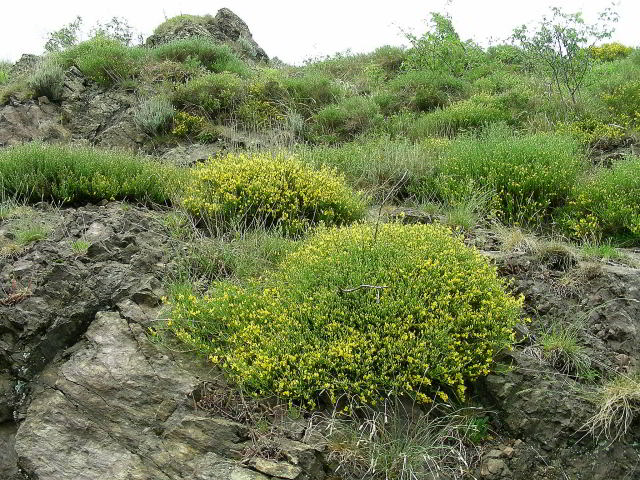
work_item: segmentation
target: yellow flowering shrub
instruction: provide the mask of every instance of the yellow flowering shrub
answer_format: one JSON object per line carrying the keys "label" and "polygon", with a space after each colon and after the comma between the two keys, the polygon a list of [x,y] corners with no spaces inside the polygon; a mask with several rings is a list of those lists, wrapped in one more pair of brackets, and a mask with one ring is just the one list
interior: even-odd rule
{"label": "yellow flowering shrub", "polygon": [[560,132],[572,135],[583,144],[592,148],[597,148],[603,150],[611,149],[625,144],[628,140],[627,129],[620,125],[616,124],[603,123],[595,120],[583,120],[579,121],[566,123],[559,123],[556,129]]}
{"label": "yellow flowering shrub", "polygon": [[608,62],[623,58],[629,56],[633,50],[633,48],[624,45],[618,42],[611,42],[613,43],[608,43],[598,46],[592,46],[588,48],[589,53],[596,59],[601,61]]}
{"label": "yellow flowering shrub", "polygon": [[187,188],[182,204],[189,213],[208,222],[217,230],[224,230],[231,225],[241,228],[260,226],[281,229],[284,234],[296,236],[300,234],[308,227],[315,224],[338,225],[350,223],[362,217],[364,212],[364,204],[361,196],[352,191],[336,171],[327,167],[315,169],[292,157],[281,155],[276,156],[266,153],[254,154],[231,154],[213,159],[191,171],[192,180]]}
{"label": "yellow flowering shrub", "polygon": [[408,394],[426,403],[436,395],[445,400],[451,394],[463,399],[467,382],[489,372],[495,355],[513,343],[513,327],[518,320],[522,301],[506,293],[504,283],[482,255],[467,246],[446,227],[435,225],[406,225],[392,223],[380,225],[358,224],[348,227],[321,229],[285,258],[277,271],[262,283],[245,288],[225,283],[216,284],[209,294],[201,298],[187,292],[176,295],[172,302],[171,327],[178,337],[207,356],[245,390],[260,396],[276,396],[313,407],[320,402],[334,402],[342,395],[348,395],[360,402],[375,404],[382,396]]}
{"label": "yellow flowering shrub", "polygon": [[616,163],[610,168],[601,167],[591,175],[583,179],[574,186],[572,197],[567,208],[565,223],[575,237],[592,240],[600,240],[604,237],[622,237],[637,244],[640,238],[640,157],[628,157]]}

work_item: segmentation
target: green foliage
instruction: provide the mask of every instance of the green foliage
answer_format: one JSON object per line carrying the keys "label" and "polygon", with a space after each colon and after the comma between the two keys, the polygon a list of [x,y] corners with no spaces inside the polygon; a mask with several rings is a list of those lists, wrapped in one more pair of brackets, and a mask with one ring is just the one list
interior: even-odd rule
{"label": "green foliage", "polygon": [[640,174],[640,157],[629,156],[619,161],[610,168],[599,168],[575,184],[567,210],[565,222],[571,233],[576,237],[598,241],[603,238],[610,237],[626,238],[637,244],[640,239]]}
{"label": "green foliage", "polygon": [[610,92],[604,93],[602,96],[604,103],[607,107],[610,114],[616,121],[626,126],[640,126],[640,80],[636,78],[635,80],[629,81],[617,86]]}
{"label": "green foliage", "polygon": [[211,39],[200,37],[191,37],[183,39],[179,39],[157,46],[151,50],[152,57],[162,61],[167,60],[182,63],[192,61],[197,61],[208,70],[215,73],[220,73],[224,71],[232,72],[242,76],[248,75],[248,68],[246,64],[235,55],[229,46],[214,43]]}
{"label": "green foliage", "polygon": [[81,72],[94,81],[104,86],[109,86],[120,81],[133,77],[139,72],[142,62],[147,54],[145,49],[138,47],[129,47],[116,40],[102,36],[98,36],[71,47],[57,54],[56,57],[66,69],[74,64]]}
{"label": "green foliage", "polygon": [[340,225],[349,223],[363,217],[363,205],[361,199],[345,185],[344,180],[333,170],[326,168],[315,170],[293,158],[280,155],[275,157],[268,154],[242,155],[230,154],[197,167],[192,172],[192,180],[182,201],[183,206],[190,214],[210,222],[209,226],[218,231],[262,227],[279,229],[287,235],[299,235],[309,226],[319,223]]}
{"label": "green foliage", "polygon": [[68,203],[122,199],[163,203],[170,201],[180,183],[180,177],[177,171],[125,153],[101,151],[88,148],[32,143],[3,150],[0,154],[0,183],[3,195],[30,201],[49,201]]}
{"label": "green foliage", "polygon": [[435,165],[433,174],[412,186],[412,190],[418,197],[429,200],[435,198],[447,203],[454,204],[467,199],[475,191],[491,191],[494,196],[492,206],[500,219],[507,223],[534,224],[549,218],[554,209],[564,204],[571,193],[574,184],[585,167],[581,157],[578,142],[570,137],[557,134],[542,133],[525,135],[514,135],[504,128],[493,128],[480,137],[465,136],[454,141]]}
{"label": "green foliage", "polygon": [[91,245],[92,244],[88,241],[83,239],[78,239],[73,242],[71,246],[73,252],[78,255],[85,255],[88,251],[88,250]]}
{"label": "green foliage", "polygon": [[296,110],[307,116],[309,116],[324,106],[333,103],[338,100],[343,96],[343,91],[329,76],[318,73],[308,73],[301,76],[286,77],[283,80],[284,89],[288,92]]}
{"label": "green foliage", "polygon": [[10,73],[12,65],[11,62],[7,61],[0,60],[0,86],[1,86],[9,82],[10,78]]}
{"label": "green foliage", "polygon": [[175,31],[184,26],[190,24],[201,25],[205,25],[213,20],[213,17],[209,15],[200,16],[183,14],[167,19],[162,23],[156,27],[153,33],[155,35],[163,35]]}
{"label": "green foliage", "polygon": [[619,125],[615,124],[605,123],[592,119],[588,119],[566,123],[559,122],[557,125],[557,131],[567,133],[572,135],[579,140],[582,144],[591,148],[603,150],[609,150],[625,144],[628,139],[626,129]]}
{"label": "green foliage", "polygon": [[247,84],[243,79],[232,73],[225,72],[218,74],[211,74],[196,78],[183,85],[177,86],[172,99],[173,103],[179,108],[199,111],[217,119],[228,118],[243,101],[247,94]]}
{"label": "green foliage", "polygon": [[312,117],[312,138],[318,141],[332,143],[349,140],[362,133],[373,128],[381,123],[383,119],[378,106],[372,99],[359,96],[344,99],[339,103],[325,107]]}
{"label": "green foliage", "polygon": [[27,81],[27,85],[34,93],[35,97],[45,96],[54,102],[60,100],[64,89],[64,69],[57,61],[48,59],[39,64],[36,70],[29,77]]}
{"label": "green foliage", "polygon": [[464,80],[445,73],[438,73],[422,70],[404,72],[392,79],[387,85],[386,90],[376,96],[376,100],[385,114],[390,114],[405,108],[415,111],[427,111],[446,106],[455,101],[467,97],[469,92],[469,84]]}
{"label": "green foliage", "polygon": [[58,52],[64,50],[77,44],[79,39],[80,29],[83,21],[81,17],[77,16],[74,20],[57,31],[51,32],[48,35],[48,39],[45,44],[45,50],[48,52]]}
{"label": "green foliage", "polygon": [[577,100],[577,96],[584,84],[590,65],[591,57],[587,48],[590,41],[595,41],[610,37],[612,32],[611,24],[617,21],[618,15],[609,7],[600,13],[598,23],[592,24],[586,24],[581,13],[570,14],[563,12],[561,8],[553,7],[551,19],[544,15],[535,32],[530,32],[526,24],[514,30],[513,37],[520,45],[535,61],[540,68],[551,76],[553,86],[561,97],[567,94],[575,106]]}
{"label": "green foliage", "polygon": [[278,271],[267,279],[267,288],[252,287],[242,288],[221,284],[202,298],[181,294],[174,299],[171,326],[178,337],[209,356],[213,362],[222,366],[243,389],[261,396],[275,395],[314,407],[320,399],[334,403],[344,393],[358,403],[375,403],[381,396],[411,394],[420,402],[428,402],[435,393],[446,402],[448,392],[464,399],[466,383],[489,372],[494,356],[513,342],[512,328],[518,320],[521,301],[507,295],[495,269],[477,252],[467,247],[446,228],[434,225],[415,225],[385,224],[378,226],[359,224],[348,228],[322,229],[283,261]]}
{"label": "green foliage", "polygon": [[588,50],[592,57],[597,60],[605,62],[609,62],[628,57],[634,49],[632,47],[628,47],[618,42],[611,42],[613,43],[608,43],[598,46],[590,46]]}
{"label": "green foliage", "polygon": [[[89,33],[93,37],[103,37],[112,39],[119,42],[124,45],[129,46],[133,40],[133,30],[126,18],[114,16],[109,21],[103,24],[99,20]],[[140,43],[142,43],[142,39],[140,39]]]}
{"label": "green foliage", "polygon": [[298,147],[295,151],[302,160],[317,166],[327,166],[335,168],[344,174],[349,183],[357,188],[367,190],[374,199],[380,202],[386,198],[399,200],[407,196],[406,185],[419,180],[429,174],[432,161],[437,158],[449,142],[444,139],[429,139],[415,144],[404,139],[392,141],[388,138],[380,136],[372,138],[365,138],[335,146],[322,145]]}
{"label": "green foliage", "polygon": [[435,110],[419,117],[408,133],[411,139],[418,140],[432,136],[454,136],[461,132],[481,128],[493,123],[509,120],[509,115],[495,98],[484,95],[476,95],[467,100],[457,102],[447,107]]}
{"label": "green foliage", "polygon": [[432,11],[431,16],[431,29],[419,38],[412,35],[407,35],[413,47],[407,51],[407,57],[402,66],[409,70],[427,70],[459,77],[465,74],[479,63],[483,55],[482,50],[470,41],[462,42],[453,25],[450,17]]}
{"label": "green foliage", "polygon": [[557,369],[563,373],[573,375],[580,377],[589,371],[591,364],[591,360],[584,346],[579,343],[579,329],[574,325],[567,325],[557,324],[547,331],[542,333],[539,340],[542,351],[543,357],[548,361]]}
{"label": "green foliage", "polygon": [[521,66],[526,68],[528,60],[526,52],[518,46],[506,44],[490,46],[487,50],[487,55],[489,59],[497,62],[502,65],[509,66]]}
{"label": "green foliage", "polygon": [[178,112],[173,119],[173,127],[171,133],[179,137],[185,138],[187,137],[192,138],[198,135],[204,127],[206,120],[204,117],[196,115],[192,115],[186,112]]}
{"label": "green foliage", "polygon": [[166,132],[171,124],[175,115],[175,109],[169,100],[163,96],[154,96],[141,102],[134,115],[134,120],[137,126],[143,131],[149,135],[153,136],[162,134]]}

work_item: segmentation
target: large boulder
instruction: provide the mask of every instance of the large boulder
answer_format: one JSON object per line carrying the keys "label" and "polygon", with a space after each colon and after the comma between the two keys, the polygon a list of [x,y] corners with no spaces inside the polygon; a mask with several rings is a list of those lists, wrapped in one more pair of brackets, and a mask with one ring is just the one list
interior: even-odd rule
{"label": "large boulder", "polygon": [[146,45],[152,47],[178,39],[193,37],[207,37],[217,42],[229,45],[245,58],[254,61],[268,61],[268,57],[264,50],[256,43],[246,23],[238,16],[227,8],[221,8],[214,17],[209,15],[199,17],[186,15],[168,21],[161,25],[146,41]]}

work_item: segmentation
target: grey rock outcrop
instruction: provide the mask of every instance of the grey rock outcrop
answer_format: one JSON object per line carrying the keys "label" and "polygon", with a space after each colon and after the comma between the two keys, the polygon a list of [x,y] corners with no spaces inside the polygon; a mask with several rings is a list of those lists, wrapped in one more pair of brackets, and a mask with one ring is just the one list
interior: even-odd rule
{"label": "grey rock outcrop", "polygon": [[185,20],[150,36],[145,43],[149,46],[153,47],[173,40],[194,37],[203,37],[210,38],[217,42],[229,45],[245,58],[254,61],[269,61],[266,53],[255,41],[246,23],[238,16],[227,8],[221,8],[214,17],[209,15],[201,17],[202,21],[195,21]]}

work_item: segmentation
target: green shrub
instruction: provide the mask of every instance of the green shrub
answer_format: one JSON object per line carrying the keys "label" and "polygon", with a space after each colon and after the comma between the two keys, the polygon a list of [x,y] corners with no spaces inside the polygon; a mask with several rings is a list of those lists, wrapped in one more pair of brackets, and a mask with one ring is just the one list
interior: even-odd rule
{"label": "green shrub", "polygon": [[204,298],[181,294],[174,299],[171,326],[179,338],[208,355],[213,362],[223,367],[243,389],[261,396],[276,396],[314,407],[321,401],[335,402],[344,393],[360,403],[374,403],[382,396],[410,394],[420,402],[428,402],[434,394],[446,401],[451,393],[463,400],[466,383],[489,372],[494,356],[513,342],[512,328],[518,320],[521,301],[505,294],[504,283],[482,255],[467,247],[446,228],[435,225],[384,224],[379,226],[360,224],[351,227],[320,230],[282,262],[277,272],[267,279],[268,288],[240,288],[221,283]]}
{"label": "green shrub", "polygon": [[602,94],[602,98],[609,111],[609,114],[619,123],[629,125],[640,126],[640,80],[637,79],[623,83],[612,90],[611,92]]}
{"label": "green shrub", "polygon": [[439,109],[419,117],[409,132],[410,138],[417,140],[432,136],[453,136],[464,131],[481,128],[493,123],[509,120],[509,114],[491,97],[478,95],[466,100],[457,102],[445,108]]}
{"label": "green shrub", "polygon": [[196,115],[192,115],[186,112],[178,112],[173,119],[173,127],[171,132],[172,134],[182,138],[193,138],[200,134],[206,123],[206,119],[204,117]]}
{"label": "green shrub", "polygon": [[330,143],[349,140],[381,123],[382,119],[378,105],[372,99],[358,96],[348,98],[337,104],[325,107],[312,117],[312,139]]}
{"label": "green shrub", "polygon": [[305,115],[309,116],[324,106],[333,103],[338,100],[343,96],[343,90],[329,77],[322,74],[312,73],[308,73],[301,76],[288,77],[283,79],[283,86],[288,93],[295,107],[295,109]]}
{"label": "green shrub", "polygon": [[446,74],[440,74],[429,71],[419,70],[402,73],[390,81],[385,92],[377,96],[377,100],[385,114],[389,114],[405,108],[415,111],[426,111],[445,106],[468,95],[469,85],[465,80]]}
{"label": "green shrub", "polygon": [[626,129],[620,125],[605,123],[592,119],[586,119],[567,123],[560,122],[556,125],[557,131],[567,133],[572,135],[584,145],[593,148],[603,150],[609,150],[627,143],[628,138]]}
{"label": "green shrub", "polygon": [[3,195],[19,198],[28,201],[51,201],[67,203],[125,199],[133,201],[149,201],[161,203],[170,201],[180,184],[180,179],[177,171],[129,154],[77,147],[31,143],[7,149],[0,152],[0,184]]}
{"label": "green shrub", "polygon": [[521,48],[514,45],[504,44],[491,46],[487,50],[487,54],[489,59],[496,61],[503,65],[515,66],[516,65],[521,66],[528,63],[528,57],[525,51]]}
{"label": "green shrub", "polygon": [[174,92],[172,102],[179,108],[191,110],[198,110],[217,119],[228,118],[232,113],[245,99],[247,92],[246,82],[236,74],[225,72],[218,74],[212,74],[196,78],[183,85],[179,85]]}
{"label": "green shrub", "polygon": [[428,200],[434,197],[447,203],[456,203],[466,200],[475,190],[492,192],[494,196],[493,206],[499,218],[508,223],[535,224],[542,220],[547,220],[555,208],[563,205],[571,193],[574,184],[585,167],[581,156],[579,143],[568,135],[543,133],[524,135],[514,135],[504,128],[493,128],[479,138],[468,136],[454,140],[434,168],[434,173],[411,188],[417,196]]}
{"label": "green shrub", "polygon": [[567,211],[568,215],[565,221],[572,234],[577,237],[597,241],[605,237],[618,237],[631,239],[636,245],[640,239],[640,174],[640,157],[628,157],[614,164],[612,168],[599,168],[592,174],[582,179],[574,187]]}
{"label": "green shrub", "polygon": [[593,58],[601,61],[608,62],[628,57],[634,49],[617,42],[611,42],[613,43],[608,43],[598,46],[592,46],[588,49]]}
{"label": "green shrub", "polygon": [[167,131],[172,121],[175,114],[175,110],[169,99],[163,96],[155,96],[141,102],[134,115],[134,121],[139,128],[146,133],[152,136],[163,134]]}
{"label": "green shrub", "polygon": [[248,69],[245,63],[236,56],[228,45],[215,44],[212,40],[202,37],[191,37],[183,39],[178,39],[158,46],[152,49],[151,53],[154,58],[163,61],[173,61],[182,63],[196,60],[207,69],[215,73],[220,73],[224,71],[232,72],[243,76],[248,74]]}
{"label": "green shrub", "polygon": [[213,17],[210,15],[199,16],[195,15],[182,14],[167,19],[155,28],[153,34],[156,35],[163,35],[179,29],[184,26],[191,24],[200,25],[205,25],[213,21]]}
{"label": "green shrub", "polygon": [[9,82],[10,77],[10,73],[12,65],[10,62],[6,61],[0,60],[0,86]]}
{"label": "green shrub", "polygon": [[226,230],[230,228],[274,227],[289,235],[300,235],[307,227],[321,222],[329,225],[349,223],[362,217],[364,208],[361,199],[346,186],[343,179],[329,168],[313,169],[294,158],[282,156],[274,157],[268,154],[242,155],[230,154],[224,157],[217,158],[192,170],[192,180],[182,203],[186,210],[193,215],[211,222],[211,226],[217,230]]}
{"label": "green shrub", "polygon": [[116,40],[102,36],[97,36],[92,39],[71,47],[57,54],[56,57],[66,69],[74,65],[85,75],[96,82],[104,86],[109,86],[122,80],[130,78],[138,74],[143,60],[147,54],[147,50],[140,47],[128,47]]}
{"label": "green shrub", "polygon": [[54,102],[60,100],[64,87],[64,69],[57,61],[47,60],[40,64],[36,70],[30,75],[27,81],[28,86],[32,89],[35,97],[45,96]]}

